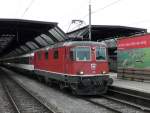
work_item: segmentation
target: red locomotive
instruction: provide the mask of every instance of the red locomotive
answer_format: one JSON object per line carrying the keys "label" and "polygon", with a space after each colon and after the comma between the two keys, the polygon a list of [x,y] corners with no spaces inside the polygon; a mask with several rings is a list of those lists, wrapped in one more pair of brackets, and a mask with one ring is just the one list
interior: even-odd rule
{"label": "red locomotive", "polygon": [[60,88],[71,88],[74,93],[82,95],[82,94],[87,95],[94,95],[106,93],[108,86],[112,84],[112,79],[108,77],[110,76],[108,74],[109,70],[107,56],[107,50],[105,45],[98,42],[82,41],[76,41],[72,42],[63,42],[44,48],[37,50],[30,54],[12,58],[5,60],[9,66],[13,66],[34,72],[37,77],[45,80],[46,82],[59,84]]}

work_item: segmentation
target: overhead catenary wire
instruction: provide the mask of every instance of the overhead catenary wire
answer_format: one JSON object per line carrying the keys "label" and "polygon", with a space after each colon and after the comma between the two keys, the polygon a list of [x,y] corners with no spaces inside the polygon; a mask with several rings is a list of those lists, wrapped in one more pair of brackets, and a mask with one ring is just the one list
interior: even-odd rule
{"label": "overhead catenary wire", "polygon": [[[80,10],[81,6],[82,8],[83,6],[84,5],[86,0],[82,0],[82,4],[81,2],[77,8],[76,6],[76,9],[71,12],[74,13],[76,12],[74,11]],[[66,31],[66,33],[70,31],[73,31],[71,30],[70,30],[72,23],[72,19],[70,23],[69,21],[69,25],[67,26],[69,26]],[[77,28],[77,26],[73,27],[75,28],[71,28],[73,29]],[[83,24],[86,25],[85,20]],[[79,20],[81,20],[80,18]],[[79,25],[78,24],[78,26],[79,26]]]}
{"label": "overhead catenary wire", "polygon": [[31,1],[27,7],[26,8],[21,17],[25,17],[24,16],[26,13],[30,8],[34,2],[36,0],[31,0]]}
{"label": "overhead catenary wire", "polygon": [[105,6],[96,10],[92,12],[92,14],[97,13],[97,12],[105,9],[121,1],[122,0],[117,0],[113,2],[112,2],[109,4],[108,4]]}
{"label": "overhead catenary wire", "polygon": [[[110,3],[105,6],[100,8],[96,10],[91,12],[91,14],[94,14],[107,8],[121,1],[122,0],[117,0],[115,1]],[[87,13],[84,17],[83,15],[83,18],[80,19],[82,19],[86,18],[88,15]]]}
{"label": "overhead catenary wire", "polygon": [[[91,15],[98,12],[103,10],[121,1],[122,0],[117,0],[115,1],[110,3],[106,5],[105,6],[98,9],[94,11],[91,11]],[[81,20],[82,20],[89,16],[89,14],[85,14],[87,15],[83,16],[83,18],[78,19]],[[68,32],[72,23],[71,23],[68,28],[67,31]],[[89,0],[89,3],[91,3],[91,0]]]}

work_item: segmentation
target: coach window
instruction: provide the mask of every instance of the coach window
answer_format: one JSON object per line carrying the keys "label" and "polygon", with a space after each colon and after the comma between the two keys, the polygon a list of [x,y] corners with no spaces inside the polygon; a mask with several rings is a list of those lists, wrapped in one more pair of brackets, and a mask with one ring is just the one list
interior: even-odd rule
{"label": "coach window", "polygon": [[29,57],[24,57],[19,59],[21,60],[19,62],[22,64],[29,64]]}
{"label": "coach window", "polygon": [[45,51],[45,59],[48,60],[48,51]]}
{"label": "coach window", "polygon": [[58,50],[54,50],[54,54],[53,55],[54,59],[58,59],[59,57]]}
{"label": "coach window", "polygon": [[96,60],[106,60],[106,48],[102,47],[104,48],[100,47],[96,47]]}
{"label": "coach window", "polygon": [[38,53],[37,51],[38,60],[41,60],[42,55],[40,51]]}

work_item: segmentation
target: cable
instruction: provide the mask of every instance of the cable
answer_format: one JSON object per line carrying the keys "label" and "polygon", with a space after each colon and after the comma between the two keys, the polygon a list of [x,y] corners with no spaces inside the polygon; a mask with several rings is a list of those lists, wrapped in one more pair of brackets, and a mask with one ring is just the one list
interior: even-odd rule
{"label": "cable", "polygon": [[31,0],[30,4],[28,6],[25,10],[21,17],[23,17],[25,14],[30,8],[34,2],[36,0]]}
{"label": "cable", "polygon": [[[91,14],[98,13],[96,12],[101,11],[117,3],[121,1],[122,0],[117,0],[113,2],[112,2],[109,4],[108,4],[105,6],[96,10],[97,11],[92,11]],[[89,15],[87,14],[81,19],[83,19]]]}
{"label": "cable", "polygon": [[69,24],[69,26],[66,32],[66,33],[70,31],[69,30],[71,26],[72,22]]}
{"label": "cable", "polygon": [[111,6],[121,1],[122,0],[117,0],[101,8],[97,9],[97,10],[92,12],[92,14],[93,14],[99,11],[106,9],[106,8]]}

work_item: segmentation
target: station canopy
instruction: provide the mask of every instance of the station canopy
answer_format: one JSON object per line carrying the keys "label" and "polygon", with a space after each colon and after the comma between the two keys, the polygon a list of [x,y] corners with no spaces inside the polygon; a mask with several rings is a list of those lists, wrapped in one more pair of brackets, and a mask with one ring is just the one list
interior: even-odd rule
{"label": "station canopy", "polygon": [[[102,25],[92,25],[91,28],[91,32],[92,36],[91,40],[94,41],[102,41],[110,39],[112,39],[125,36],[129,36],[137,34],[146,33],[147,33],[147,30],[145,29],[132,27],[122,26],[118,26]],[[88,28],[90,27],[86,26],[81,28],[67,33],[68,36],[73,39],[81,38],[85,40],[86,40],[90,39],[87,37],[89,37],[88,33],[89,35],[89,30]]]}
{"label": "station canopy", "polygon": [[30,20],[12,19],[0,19],[0,58],[6,58],[24,54],[40,48],[60,42],[65,41],[67,36],[57,25],[57,23],[50,22],[36,21]]}

